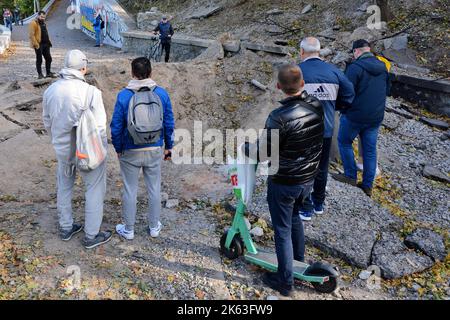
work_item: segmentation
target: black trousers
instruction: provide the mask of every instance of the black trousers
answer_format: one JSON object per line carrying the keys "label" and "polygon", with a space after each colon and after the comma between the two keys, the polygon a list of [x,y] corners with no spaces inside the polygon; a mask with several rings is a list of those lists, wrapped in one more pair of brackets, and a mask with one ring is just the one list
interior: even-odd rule
{"label": "black trousers", "polygon": [[41,44],[40,48],[39,49],[35,49],[36,57],[36,68],[39,75],[42,75],[42,67],[43,57],[45,60],[46,75],[49,75],[51,72],[51,67],[52,59],[50,51],[51,46],[48,44]]}
{"label": "black trousers", "polygon": [[162,52],[166,51],[165,52],[165,62],[167,63],[169,61],[170,55],[171,43],[169,42],[162,42],[161,44],[162,48]]}

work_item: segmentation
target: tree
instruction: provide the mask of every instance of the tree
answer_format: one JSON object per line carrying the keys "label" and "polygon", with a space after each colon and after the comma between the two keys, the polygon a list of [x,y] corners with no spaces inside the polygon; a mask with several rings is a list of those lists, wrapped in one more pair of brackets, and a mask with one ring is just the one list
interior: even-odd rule
{"label": "tree", "polygon": [[376,0],[376,4],[380,7],[381,13],[381,21],[387,22],[391,21],[394,17],[389,5],[389,0]]}

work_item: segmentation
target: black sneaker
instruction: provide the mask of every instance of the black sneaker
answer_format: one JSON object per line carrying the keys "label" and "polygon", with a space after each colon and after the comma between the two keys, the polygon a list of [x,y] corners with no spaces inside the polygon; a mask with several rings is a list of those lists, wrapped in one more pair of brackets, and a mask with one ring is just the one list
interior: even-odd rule
{"label": "black sneaker", "polygon": [[39,81],[41,79],[44,79],[45,78],[43,74],[39,74],[38,77]]}
{"label": "black sneaker", "polygon": [[288,297],[292,295],[292,286],[284,285],[281,284],[279,280],[278,275],[275,273],[268,272],[263,275],[263,283],[272,289],[277,291],[282,295]]}
{"label": "black sneaker", "polygon": [[73,236],[74,235],[78,233],[83,230],[83,225],[81,224],[74,223],[71,230],[67,231],[60,230],[60,237],[62,241],[69,241]]}
{"label": "black sneaker", "polygon": [[358,183],[357,186],[358,188],[362,189],[365,194],[369,197],[373,196],[372,195],[372,188],[363,187],[361,183]]}
{"label": "black sneaker", "polygon": [[83,246],[87,249],[91,249],[103,244],[111,240],[112,236],[112,232],[108,231],[103,231],[105,232],[99,232],[95,238],[93,239],[88,239],[84,238],[82,242]]}
{"label": "black sneaker", "polygon": [[353,178],[348,177],[344,174],[340,174],[340,173],[338,174],[332,174],[332,177],[336,180],[340,182],[348,184],[356,187],[357,186],[357,182],[356,179],[351,179]]}
{"label": "black sneaker", "polygon": [[46,78],[57,78],[58,77],[55,73],[51,72],[48,74],[47,74]]}

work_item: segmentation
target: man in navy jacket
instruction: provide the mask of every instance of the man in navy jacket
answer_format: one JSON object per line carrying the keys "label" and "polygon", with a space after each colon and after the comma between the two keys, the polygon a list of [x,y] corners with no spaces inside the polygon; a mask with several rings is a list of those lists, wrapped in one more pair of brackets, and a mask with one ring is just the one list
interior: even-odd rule
{"label": "man in navy jacket", "polygon": [[[165,159],[169,158],[174,141],[174,129],[175,123],[170,99],[166,90],[158,86],[151,78],[151,62],[144,57],[133,60],[132,71],[133,79],[129,82],[128,86],[119,93],[117,99],[111,123],[111,133],[112,143],[119,157],[121,172],[123,180],[122,213],[123,223],[116,226],[116,230],[119,235],[129,240],[134,239],[134,228],[136,212],[136,202],[140,170],[142,168],[149,197],[149,210],[148,214],[149,234],[153,237],[158,237],[162,226],[159,219],[161,211],[161,197],[160,193],[161,181],[161,161],[163,157],[163,146]],[[163,130],[160,140],[154,144],[142,145],[135,145],[128,131],[128,111],[130,101],[136,91],[153,89],[159,97],[163,108]]]}
{"label": "man in navy jacket", "polygon": [[364,166],[362,183],[358,185],[368,196],[371,196],[373,183],[376,174],[377,158],[377,152],[376,147],[379,128],[384,118],[386,98],[390,90],[390,84],[388,72],[384,63],[375,57],[370,51],[370,44],[365,40],[360,39],[353,43],[353,53],[356,60],[347,67],[346,74],[355,87],[356,96],[351,106],[341,117],[338,138],[339,148],[344,167],[344,173],[333,176],[336,180],[353,185],[357,185],[357,170],[352,145],[355,138],[359,135],[361,139]]}
{"label": "man in navy jacket", "polygon": [[171,46],[171,39],[174,33],[173,27],[166,16],[162,16],[162,20],[154,30],[154,34],[155,33],[159,32],[160,34],[161,47],[162,51],[165,51],[165,63],[169,62]]}
{"label": "man in navy jacket", "polygon": [[324,61],[319,56],[320,48],[320,44],[319,40],[313,37],[308,37],[301,41],[301,57],[303,62],[300,65],[304,76],[305,84],[305,90],[311,95],[320,100],[324,108],[325,120],[325,127],[323,144],[319,167],[319,171],[315,179],[314,184],[313,191],[310,197],[305,200],[300,210],[301,219],[306,221],[311,220],[313,212],[317,214],[322,214],[327,181],[331,143],[333,134],[336,103],[340,107],[350,106],[354,98],[354,91],[352,83],[348,80],[344,73],[335,66]]}

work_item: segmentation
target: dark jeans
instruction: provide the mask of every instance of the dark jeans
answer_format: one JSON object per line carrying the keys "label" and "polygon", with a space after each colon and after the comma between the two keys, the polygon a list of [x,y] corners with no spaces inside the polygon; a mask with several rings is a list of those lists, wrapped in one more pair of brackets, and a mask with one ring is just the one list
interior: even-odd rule
{"label": "dark jeans", "polygon": [[169,42],[163,42],[161,43],[162,49],[161,53],[165,51],[165,62],[167,63],[169,61],[170,55],[171,43]]}
{"label": "dark jeans", "polygon": [[11,33],[12,32],[12,28],[13,24],[12,23],[12,19],[5,19],[5,27],[9,29],[10,29]]}
{"label": "dark jeans", "polygon": [[328,176],[329,164],[329,160],[332,141],[332,137],[329,138],[324,138],[320,162],[319,163],[319,169],[316,177],[314,181],[313,190],[310,196],[305,199],[301,208],[301,211],[308,212],[313,212],[313,204],[319,205],[323,204],[325,200],[327,180]]}
{"label": "dark jeans", "polygon": [[304,261],[305,247],[303,224],[298,213],[300,206],[304,200],[310,193],[312,186],[312,182],[304,185],[283,185],[272,182],[270,176],[268,179],[268,191],[267,198],[273,227],[275,235],[275,244],[278,263],[278,276],[282,285],[289,286],[293,285],[293,260]]}
{"label": "dark jeans", "polygon": [[362,186],[366,188],[372,188],[376,173],[377,161],[377,140],[379,128],[382,124],[362,124],[351,121],[345,115],[341,115],[338,137],[339,148],[344,168],[344,175],[353,179],[357,179],[357,170],[353,148],[353,140],[359,135],[361,139],[363,163],[364,165]]}
{"label": "dark jeans", "polygon": [[41,44],[40,48],[39,49],[35,49],[36,57],[36,68],[39,75],[42,75],[42,68],[43,56],[45,60],[45,62],[46,74],[49,75],[51,71],[51,67],[52,59],[50,51],[50,45],[46,44]]}

